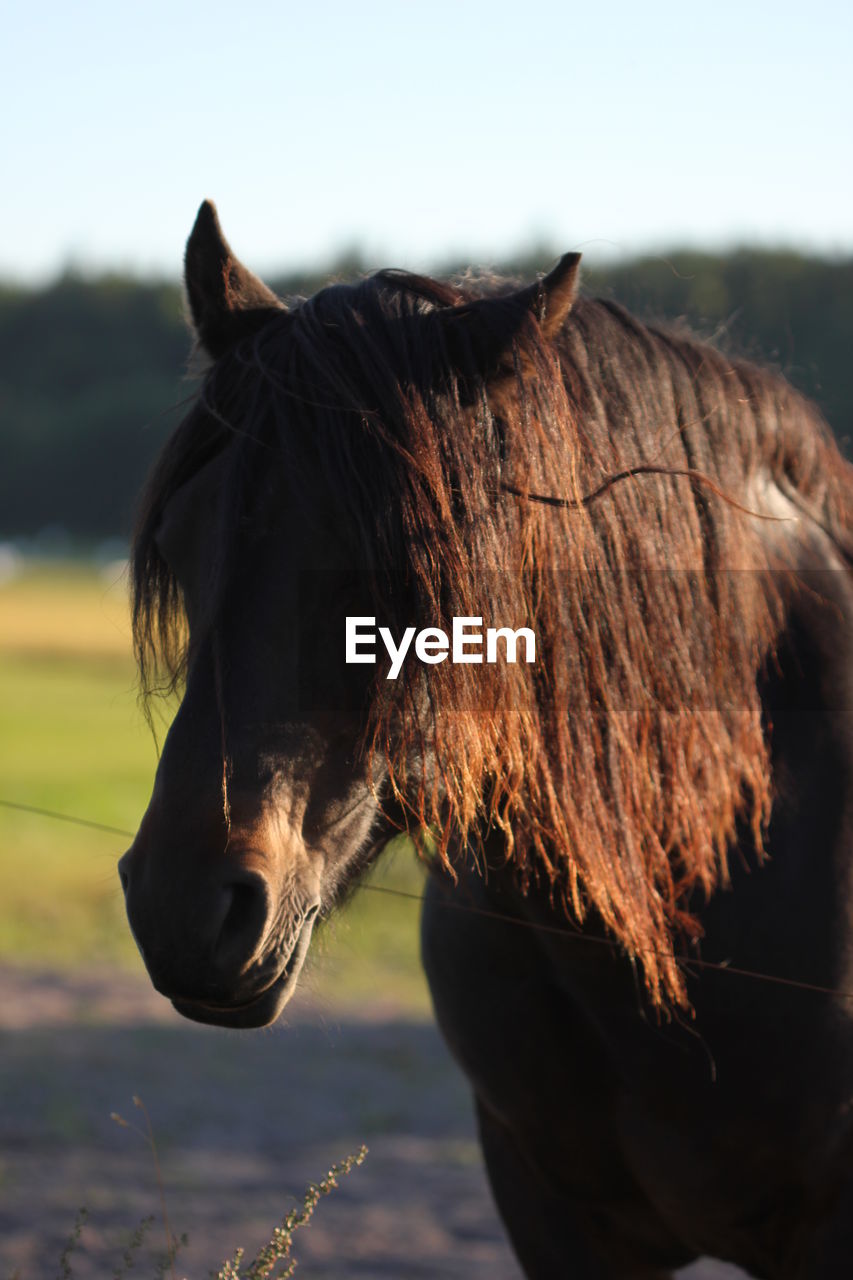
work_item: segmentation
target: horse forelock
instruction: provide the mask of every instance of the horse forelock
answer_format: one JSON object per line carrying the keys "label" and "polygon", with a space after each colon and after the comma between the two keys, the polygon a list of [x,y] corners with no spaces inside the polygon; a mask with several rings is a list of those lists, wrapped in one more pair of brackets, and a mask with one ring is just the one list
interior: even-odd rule
{"label": "horse forelock", "polygon": [[[270,446],[286,456],[289,495],[312,518],[331,514],[357,568],[373,586],[376,616],[398,636],[406,626],[441,626],[454,616],[489,616],[498,626],[533,627],[538,642],[535,665],[406,664],[394,683],[376,673],[363,745],[382,761],[391,789],[446,863],[491,825],[501,828],[520,876],[544,878],[578,918],[593,910],[640,964],[653,999],[681,1001],[685,994],[674,942],[696,932],[686,903],[696,889],[708,893],[727,879],[726,853],[741,823],[751,826],[759,849],[773,798],[757,676],[778,634],[782,612],[773,574],[786,568],[784,537],[770,554],[759,523],[678,474],[626,480],[589,508],[582,501],[607,475],[649,461],[702,475],[746,506],[761,475],[791,486],[843,538],[850,539],[851,477],[810,407],[780,380],[683,337],[643,327],[612,304],[580,301],[556,347],[545,342],[533,321],[515,339],[512,373],[495,386],[484,380],[475,349],[448,349],[441,315],[479,295],[476,284],[451,285],[388,271],[354,286],[332,287],[273,323],[211,371],[199,404],[168,445],[146,495],[133,553],[135,639],[144,680],[158,657],[174,681],[184,660],[180,588],[157,550],[153,531],[167,501],[200,460],[221,449],[250,510],[254,476]],[[226,576],[239,501],[218,528],[216,561]],[[575,500],[571,509],[547,508],[523,497],[537,491]]]}

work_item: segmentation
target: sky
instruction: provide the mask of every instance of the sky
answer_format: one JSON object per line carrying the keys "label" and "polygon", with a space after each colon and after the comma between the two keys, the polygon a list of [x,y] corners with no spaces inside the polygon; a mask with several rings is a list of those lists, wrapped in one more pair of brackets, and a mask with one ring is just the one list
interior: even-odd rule
{"label": "sky", "polygon": [[246,0],[236,3],[147,0],[146,5],[1,1],[0,151],[5,181],[0,217],[0,279],[41,283],[67,267],[178,277],[185,240],[201,199],[214,198],[231,245],[253,268],[267,274],[320,265],[357,246],[371,266],[426,268],[449,261],[488,265],[534,243],[603,259],[681,245],[782,244],[832,254],[853,252],[853,6],[846,0],[765,3],[601,2],[394,0]]}

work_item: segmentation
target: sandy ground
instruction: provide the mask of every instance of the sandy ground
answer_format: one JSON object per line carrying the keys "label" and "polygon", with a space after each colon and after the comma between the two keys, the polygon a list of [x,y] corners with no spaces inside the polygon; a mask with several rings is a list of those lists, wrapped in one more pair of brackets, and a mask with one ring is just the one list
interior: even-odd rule
{"label": "sandy ground", "polygon": [[[155,1215],[150,1248],[140,1252],[130,1276],[154,1276],[163,1230],[152,1156],[142,1137],[110,1120],[111,1111],[145,1125],[131,1097],[141,1095],[153,1122],[172,1228],[190,1238],[176,1265],[175,1276],[202,1280],[241,1244],[250,1258],[310,1181],[321,1177],[330,1164],[367,1143],[368,1159],[322,1202],[311,1225],[296,1237],[294,1251],[305,1279],[368,1277],[521,1280],[488,1194],[465,1087],[432,1025],[404,1019],[381,1005],[344,1018],[303,999],[282,1025],[267,1033],[228,1033],[185,1023],[140,977],[96,974],[69,976],[0,969],[0,1279],[47,1280],[60,1274],[59,1258],[80,1205],[90,1212],[71,1273],[80,1280],[114,1276],[131,1231],[144,1216]],[[685,1280],[734,1280],[740,1273],[710,1263],[682,1273]]]}

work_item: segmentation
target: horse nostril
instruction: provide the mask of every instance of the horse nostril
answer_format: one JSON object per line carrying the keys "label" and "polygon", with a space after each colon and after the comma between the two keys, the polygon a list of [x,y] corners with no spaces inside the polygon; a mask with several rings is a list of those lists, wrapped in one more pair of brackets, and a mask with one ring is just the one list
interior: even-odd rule
{"label": "horse nostril", "polygon": [[126,896],[129,886],[129,873],[127,869],[127,865],[129,857],[129,853],[125,853],[118,863],[118,872],[122,889]]}
{"label": "horse nostril", "polygon": [[244,968],[254,957],[266,930],[270,904],[269,893],[265,882],[261,876],[251,876],[246,879],[230,883],[222,887],[224,913],[213,955],[218,967],[224,969]]}

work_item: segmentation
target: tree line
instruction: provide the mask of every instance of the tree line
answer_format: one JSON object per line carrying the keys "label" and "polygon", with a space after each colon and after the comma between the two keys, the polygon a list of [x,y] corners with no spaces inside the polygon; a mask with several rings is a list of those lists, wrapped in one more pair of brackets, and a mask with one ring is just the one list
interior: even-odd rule
{"label": "tree line", "polygon": [[[32,289],[0,285],[0,537],[31,535],[54,526],[79,539],[127,535],[132,527],[137,494],[158,450],[195,392],[185,373],[189,344],[178,285],[114,276],[86,280],[70,271],[47,287]],[[644,320],[685,323],[726,350],[776,367],[818,403],[849,456],[853,456],[853,257],[834,261],[797,252],[745,249],[723,254],[677,251],[584,270],[583,292],[620,301]],[[309,295],[329,279],[356,278],[364,265],[353,256],[319,276],[290,275],[271,283],[282,296]],[[502,272],[525,280],[552,265],[555,255],[542,251],[499,265]],[[453,265],[435,274],[453,274]]]}

